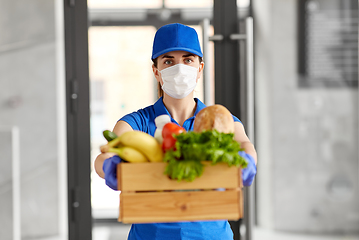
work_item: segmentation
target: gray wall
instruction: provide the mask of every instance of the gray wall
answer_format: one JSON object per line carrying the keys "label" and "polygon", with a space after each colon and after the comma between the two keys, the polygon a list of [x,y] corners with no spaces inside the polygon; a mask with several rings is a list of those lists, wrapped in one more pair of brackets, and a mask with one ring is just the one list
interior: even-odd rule
{"label": "gray wall", "polygon": [[297,0],[254,0],[256,85],[257,148],[259,156],[259,160],[257,180],[258,192],[258,222],[260,226],[276,230],[313,233],[343,233],[359,232],[359,205],[358,180],[359,176],[358,155],[358,88],[298,88],[297,59]]}
{"label": "gray wall", "polygon": [[[56,1],[38,0],[30,1],[22,0],[10,1],[0,0],[0,104],[0,151],[1,155],[0,164],[0,201],[1,211],[0,224],[1,228],[0,239],[4,240],[11,239],[38,239],[53,236],[59,236],[62,230],[59,214],[63,210],[59,188],[59,154],[59,139],[58,134],[59,120],[57,79],[58,65],[55,9]],[[12,141],[14,136],[12,128],[18,129],[18,140]],[[18,165],[14,164],[14,155],[18,155]],[[20,178],[14,178],[14,170],[19,172]],[[19,190],[14,182],[19,181]],[[15,210],[12,208],[17,203]],[[20,194],[14,195],[14,191]]]}

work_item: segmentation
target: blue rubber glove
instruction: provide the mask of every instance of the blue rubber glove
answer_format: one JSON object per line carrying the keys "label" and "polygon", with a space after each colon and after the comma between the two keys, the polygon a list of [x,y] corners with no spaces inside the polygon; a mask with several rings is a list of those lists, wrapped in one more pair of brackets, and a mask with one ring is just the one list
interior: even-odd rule
{"label": "blue rubber glove", "polygon": [[111,157],[106,159],[103,163],[103,170],[105,174],[105,182],[107,186],[114,190],[118,190],[117,177],[117,163],[118,165],[121,161],[121,158],[117,155],[115,155]]}
{"label": "blue rubber glove", "polygon": [[243,151],[239,151],[238,154],[245,159],[248,163],[247,167],[242,169],[242,175],[243,185],[246,186],[250,186],[252,183],[256,174],[257,170],[254,158],[250,155]]}

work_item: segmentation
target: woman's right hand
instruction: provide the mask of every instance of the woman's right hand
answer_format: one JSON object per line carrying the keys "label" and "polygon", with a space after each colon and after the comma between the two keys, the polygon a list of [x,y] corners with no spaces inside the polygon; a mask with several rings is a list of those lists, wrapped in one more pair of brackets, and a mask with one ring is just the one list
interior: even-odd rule
{"label": "woman's right hand", "polygon": [[108,158],[104,160],[102,170],[103,168],[105,182],[107,186],[114,190],[118,190],[117,177],[117,165],[121,162],[121,158],[117,155],[113,155],[113,156]]}
{"label": "woman's right hand", "polygon": [[[105,179],[106,184],[113,190],[117,190],[117,164],[121,162],[121,158],[113,153],[101,153],[96,158],[94,163],[94,167],[96,172],[101,178]],[[123,121],[118,121],[115,126],[112,132],[113,132],[118,136],[119,136],[125,132],[129,131],[133,131],[132,127],[127,123]]]}
{"label": "woman's right hand", "polygon": [[100,177],[104,179],[105,177],[105,173],[103,171],[103,164],[106,159],[111,157],[115,154],[113,153],[100,153],[96,158],[94,162],[94,168],[96,172],[99,176]]}

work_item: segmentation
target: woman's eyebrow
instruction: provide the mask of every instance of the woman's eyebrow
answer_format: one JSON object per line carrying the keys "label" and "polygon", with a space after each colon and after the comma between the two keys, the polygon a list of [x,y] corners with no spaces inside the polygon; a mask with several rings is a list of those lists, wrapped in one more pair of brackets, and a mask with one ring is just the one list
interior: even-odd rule
{"label": "woman's eyebrow", "polygon": [[186,54],[181,57],[191,57],[189,56],[195,57],[195,55],[190,53],[188,54]]}
{"label": "woman's eyebrow", "polygon": [[168,55],[164,55],[162,58],[162,59],[165,58],[175,58],[172,56]]}

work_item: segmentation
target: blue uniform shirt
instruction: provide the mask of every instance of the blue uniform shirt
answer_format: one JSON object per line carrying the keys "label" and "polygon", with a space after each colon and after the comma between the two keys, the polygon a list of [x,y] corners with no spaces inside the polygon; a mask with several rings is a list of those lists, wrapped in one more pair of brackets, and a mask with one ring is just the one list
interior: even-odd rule
{"label": "blue uniform shirt", "polygon": [[[131,229],[129,233],[128,240],[213,240],[217,239],[226,240],[233,240],[233,233],[227,220],[221,220],[217,221],[206,221],[184,222],[160,223],[132,224]],[[171,116],[163,103],[162,96],[155,104],[126,115],[119,120],[127,122],[134,130],[142,131],[154,136],[156,128],[154,120],[157,116],[165,114]],[[182,126],[186,131],[193,130],[193,125],[195,117],[200,110],[206,107],[199,99],[195,98],[197,104],[194,116],[186,120]],[[240,122],[240,120],[233,115],[234,121]],[[171,117],[171,121],[178,124],[175,120]]]}

